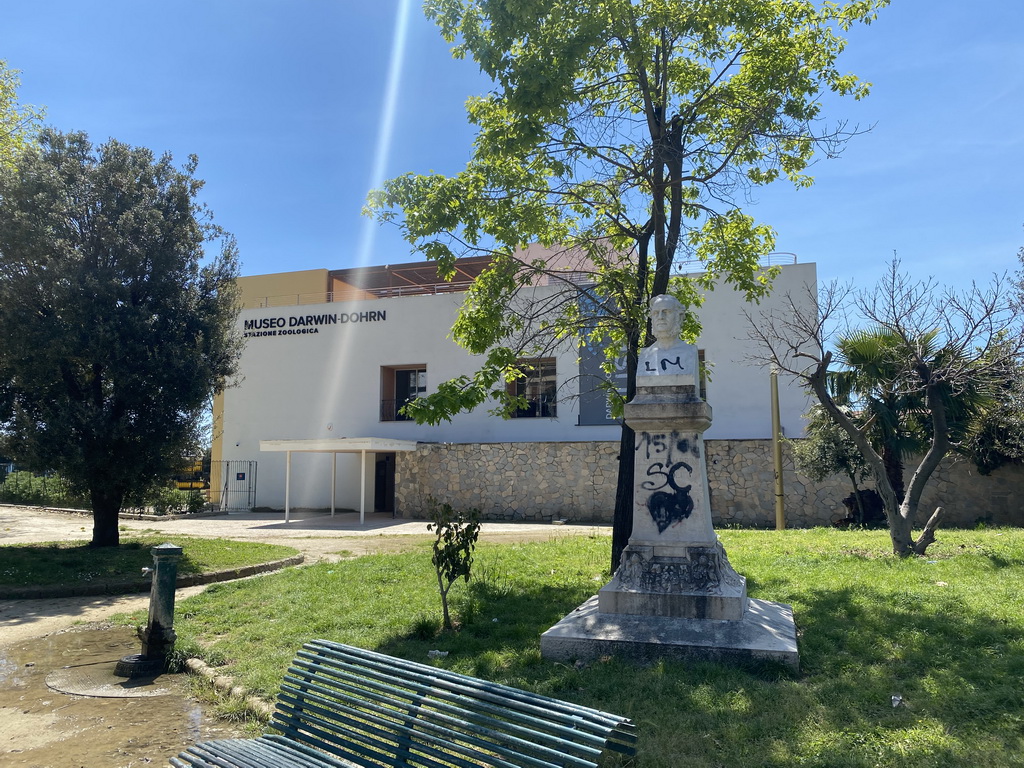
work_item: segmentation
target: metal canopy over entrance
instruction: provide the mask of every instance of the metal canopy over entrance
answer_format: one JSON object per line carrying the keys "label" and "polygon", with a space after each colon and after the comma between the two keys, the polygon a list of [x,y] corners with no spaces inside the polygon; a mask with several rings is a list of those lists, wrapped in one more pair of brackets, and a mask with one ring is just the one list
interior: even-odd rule
{"label": "metal canopy over entrance", "polygon": [[417,442],[386,438],[365,437],[361,438],[337,438],[260,440],[260,451],[286,452],[285,513],[285,522],[290,522],[290,486],[292,453],[332,453],[331,494],[331,516],[335,514],[337,459],[337,453],[361,453],[360,508],[360,525],[365,522],[366,496],[366,453],[378,453],[416,450]]}

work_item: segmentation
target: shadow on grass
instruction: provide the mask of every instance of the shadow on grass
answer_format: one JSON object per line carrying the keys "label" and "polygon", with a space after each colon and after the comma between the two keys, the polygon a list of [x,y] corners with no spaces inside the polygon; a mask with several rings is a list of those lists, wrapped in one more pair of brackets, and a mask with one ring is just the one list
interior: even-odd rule
{"label": "shadow on grass", "polygon": [[[91,595],[115,595],[149,591],[151,583],[150,569],[154,567],[153,548],[166,540],[161,537],[149,537],[140,539],[124,539],[118,547],[95,548],[79,541],[7,546],[0,548],[0,595],[12,598],[65,597]],[[183,547],[183,553],[177,562],[177,577],[192,577],[218,571],[233,571],[283,559],[297,552],[291,548],[222,540],[174,537]]]}
{"label": "shadow on grass", "polygon": [[[3,566],[0,570],[0,586],[23,587],[76,586],[126,580],[139,581],[143,567],[153,565],[153,558],[148,547],[135,542],[125,542],[121,546],[97,549],[81,542],[63,542],[52,544],[32,544],[3,548]],[[178,569],[184,573],[186,568],[196,568],[184,557]]]}
{"label": "shadow on grass", "polygon": [[[991,767],[1019,764],[1024,738],[1024,694],[1019,683],[1024,673],[1024,632],[1020,624],[1001,620],[950,595],[924,599],[920,593],[850,588],[802,590],[797,614],[803,677],[770,679],[770,670],[727,669],[722,665],[673,663],[634,669],[618,678],[619,690],[649,691],[624,704],[624,713],[650,725],[649,735],[660,743],[656,755],[678,754],[679,765],[768,766],[805,765],[858,768],[877,765]],[[678,731],[690,733],[690,740],[673,741]],[[654,760],[651,765],[672,765]]]}
{"label": "shadow on grass", "polygon": [[[918,592],[883,592],[862,588],[806,591],[798,618],[801,630],[804,667],[809,676],[834,680],[836,685],[856,680],[859,688],[874,687],[880,700],[891,708],[890,695],[896,692],[919,713],[927,712],[954,729],[970,719],[995,715],[1009,702],[1024,705],[1024,694],[1018,684],[1024,671],[1024,632],[1021,627],[979,611],[954,596],[923,597]],[[853,712],[838,710],[841,721],[856,716]]]}
{"label": "shadow on grass", "polygon": [[1024,630],[946,596],[924,602],[918,594],[852,588],[803,590],[797,615],[803,671],[798,677],[773,664],[730,665],[708,662],[658,662],[639,666],[616,658],[578,666],[548,663],[540,658],[538,636],[591,594],[587,586],[517,585],[514,591],[479,582],[469,589],[460,610],[463,620],[461,630],[425,639],[408,635],[390,638],[377,649],[385,653],[426,660],[428,648],[448,650],[443,666],[631,717],[641,726],[640,766],[775,766],[804,765],[857,768],[880,765],[923,766],[1002,766],[1020,750],[1024,721]]}
{"label": "shadow on grass", "polygon": [[1006,558],[999,554],[995,553],[986,553],[981,556],[985,558],[996,568],[999,569],[1024,566],[1024,559],[1018,558]]}
{"label": "shadow on grass", "polygon": [[401,656],[411,653],[410,658],[425,656],[424,647],[436,648],[441,642],[455,658],[475,658],[475,665],[470,669],[460,669],[468,674],[495,679],[495,674],[519,677],[525,668],[534,666],[539,660],[539,635],[593,594],[589,588],[563,585],[517,583],[514,587],[475,579],[455,601],[454,612],[458,626],[455,631],[440,631],[432,637],[422,637],[415,627],[406,633],[388,638],[376,649],[384,653]]}
{"label": "shadow on grass", "polygon": [[[71,586],[83,584],[141,582],[143,575],[142,569],[153,565],[152,549],[153,543],[128,540],[115,547],[96,548],[82,542],[68,542],[20,545],[5,548],[3,554],[3,566],[0,570],[0,586]],[[178,574],[186,575],[201,572],[201,568],[185,553],[178,563]]]}

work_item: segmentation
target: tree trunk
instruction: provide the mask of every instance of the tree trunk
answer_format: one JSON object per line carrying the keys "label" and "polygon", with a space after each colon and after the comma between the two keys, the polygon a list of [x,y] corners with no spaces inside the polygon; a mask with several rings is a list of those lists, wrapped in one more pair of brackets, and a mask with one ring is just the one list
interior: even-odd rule
{"label": "tree trunk", "polygon": [[915,541],[912,534],[913,522],[915,515],[911,514],[905,501],[900,510],[897,523],[890,522],[890,532],[893,544],[893,553],[901,557],[924,556],[928,548],[937,539],[935,534],[944,511],[942,507],[937,507],[927,522],[919,538]]}
{"label": "tree trunk", "polygon": [[877,491],[882,499],[895,551],[899,554],[897,540],[910,542],[909,524],[904,528],[905,522],[901,515],[902,507],[890,482],[885,459],[872,446],[865,435],[836,404],[830,394],[826,383],[828,367],[832,359],[832,351],[827,351],[815,369],[805,380],[825,410],[837,425],[846,432],[866,461],[876,481]]}
{"label": "tree trunk", "polygon": [[850,479],[854,492],[853,494],[857,511],[856,515],[858,523],[863,526],[865,523],[865,513],[863,503],[860,494],[860,490],[854,473],[847,472]]}
{"label": "tree trunk", "polygon": [[903,462],[898,452],[888,445],[882,445],[882,456],[885,466],[885,470],[893,491],[896,497],[897,503],[902,504],[905,495],[904,472]]}
{"label": "tree trunk", "polygon": [[618,566],[623,552],[631,536],[633,523],[634,455],[635,431],[623,423],[621,433],[618,466],[618,474],[612,535],[611,572],[614,573]]}
{"label": "tree trunk", "polygon": [[935,511],[929,519],[924,528],[920,537],[914,545],[914,552],[919,555],[924,555],[927,549],[936,539],[935,533],[943,513],[943,507],[937,507]]}
{"label": "tree trunk", "polygon": [[443,628],[446,630],[452,630],[453,628],[449,609],[447,595],[451,585],[449,582],[448,589],[445,588],[444,581],[440,570],[437,570],[437,575],[442,605],[443,617]]}
{"label": "tree trunk", "polygon": [[[613,575],[618,567],[622,552],[627,545],[632,532],[633,514],[635,431],[625,423],[623,418],[618,459],[618,473],[613,521],[612,542],[610,570]],[[628,404],[635,396],[641,329],[632,327],[627,333],[626,360],[626,390],[624,400]],[[641,258],[646,263],[646,257]]]}
{"label": "tree trunk", "polygon": [[[940,387],[930,382],[925,389],[926,401],[932,422],[932,435],[930,447],[911,476],[904,500],[900,507],[900,515],[904,518],[910,546],[897,553],[902,556],[923,555],[929,545],[935,541],[935,531],[942,516],[942,508],[937,508],[927,522],[921,535],[917,542],[912,541],[911,531],[913,523],[916,518],[922,494],[929,480],[943,458],[950,450],[946,406],[943,400]],[[921,378],[927,380],[927,376],[923,373]]]}
{"label": "tree trunk", "polygon": [[104,489],[94,489],[90,489],[90,494],[93,511],[93,536],[89,546],[96,547],[119,547],[119,513],[123,502],[124,494]]}
{"label": "tree trunk", "polygon": [[889,521],[889,528],[894,554],[900,557],[908,557],[914,554],[914,543],[912,533],[913,517],[907,517],[907,505],[904,501],[893,513],[886,510]]}

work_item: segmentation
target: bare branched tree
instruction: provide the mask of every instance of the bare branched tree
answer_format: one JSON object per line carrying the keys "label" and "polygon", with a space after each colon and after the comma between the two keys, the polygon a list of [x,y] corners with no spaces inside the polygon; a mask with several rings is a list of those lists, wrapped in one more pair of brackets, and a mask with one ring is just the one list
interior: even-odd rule
{"label": "bare branched tree", "polygon": [[[857,291],[834,282],[826,285],[809,305],[790,300],[785,309],[749,317],[749,337],[758,344],[753,361],[770,365],[802,382],[817,398],[826,414],[850,436],[868,463],[885,506],[894,552],[900,556],[921,555],[934,540],[942,509],[935,509],[917,539],[912,536],[922,493],[939,464],[965,438],[970,423],[992,398],[999,383],[1004,382],[1024,350],[1024,330],[1021,313],[1015,311],[1013,286],[1005,276],[996,276],[986,288],[975,284],[962,291],[939,287],[931,280],[916,281],[902,272],[896,259],[885,277],[873,289]],[[914,445],[920,456],[903,488],[903,456],[896,458],[898,472],[893,472],[893,459],[884,455],[886,440],[904,439],[902,446]]]}

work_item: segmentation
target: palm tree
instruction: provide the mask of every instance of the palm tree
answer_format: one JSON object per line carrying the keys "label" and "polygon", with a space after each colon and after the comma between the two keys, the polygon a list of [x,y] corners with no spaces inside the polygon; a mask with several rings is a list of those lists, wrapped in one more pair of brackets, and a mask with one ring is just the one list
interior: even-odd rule
{"label": "palm tree", "polygon": [[886,475],[900,504],[905,497],[904,460],[922,452],[927,447],[927,440],[919,417],[924,408],[920,393],[905,380],[905,355],[901,353],[902,338],[885,328],[877,328],[855,331],[837,341],[837,362],[845,368],[830,375],[828,385],[833,398],[855,412],[870,426],[869,439],[882,458]]}
{"label": "palm tree", "polygon": [[[925,332],[912,337],[880,325],[850,333],[836,340],[836,359],[844,368],[824,375],[818,394],[825,412],[850,435],[869,465],[885,505],[895,552],[900,555],[921,554],[933,540],[939,512],[932,516],[917,542],[911,534],[923,488],[943,457],[963,441],[976,420],[991,401],[987,376],[951,378],[949,371],[961,372],[972,364],[961,351],[950,345],[938,344],[939,332]],[[923,456],[906,483],[906,462],[916,456]]]}

